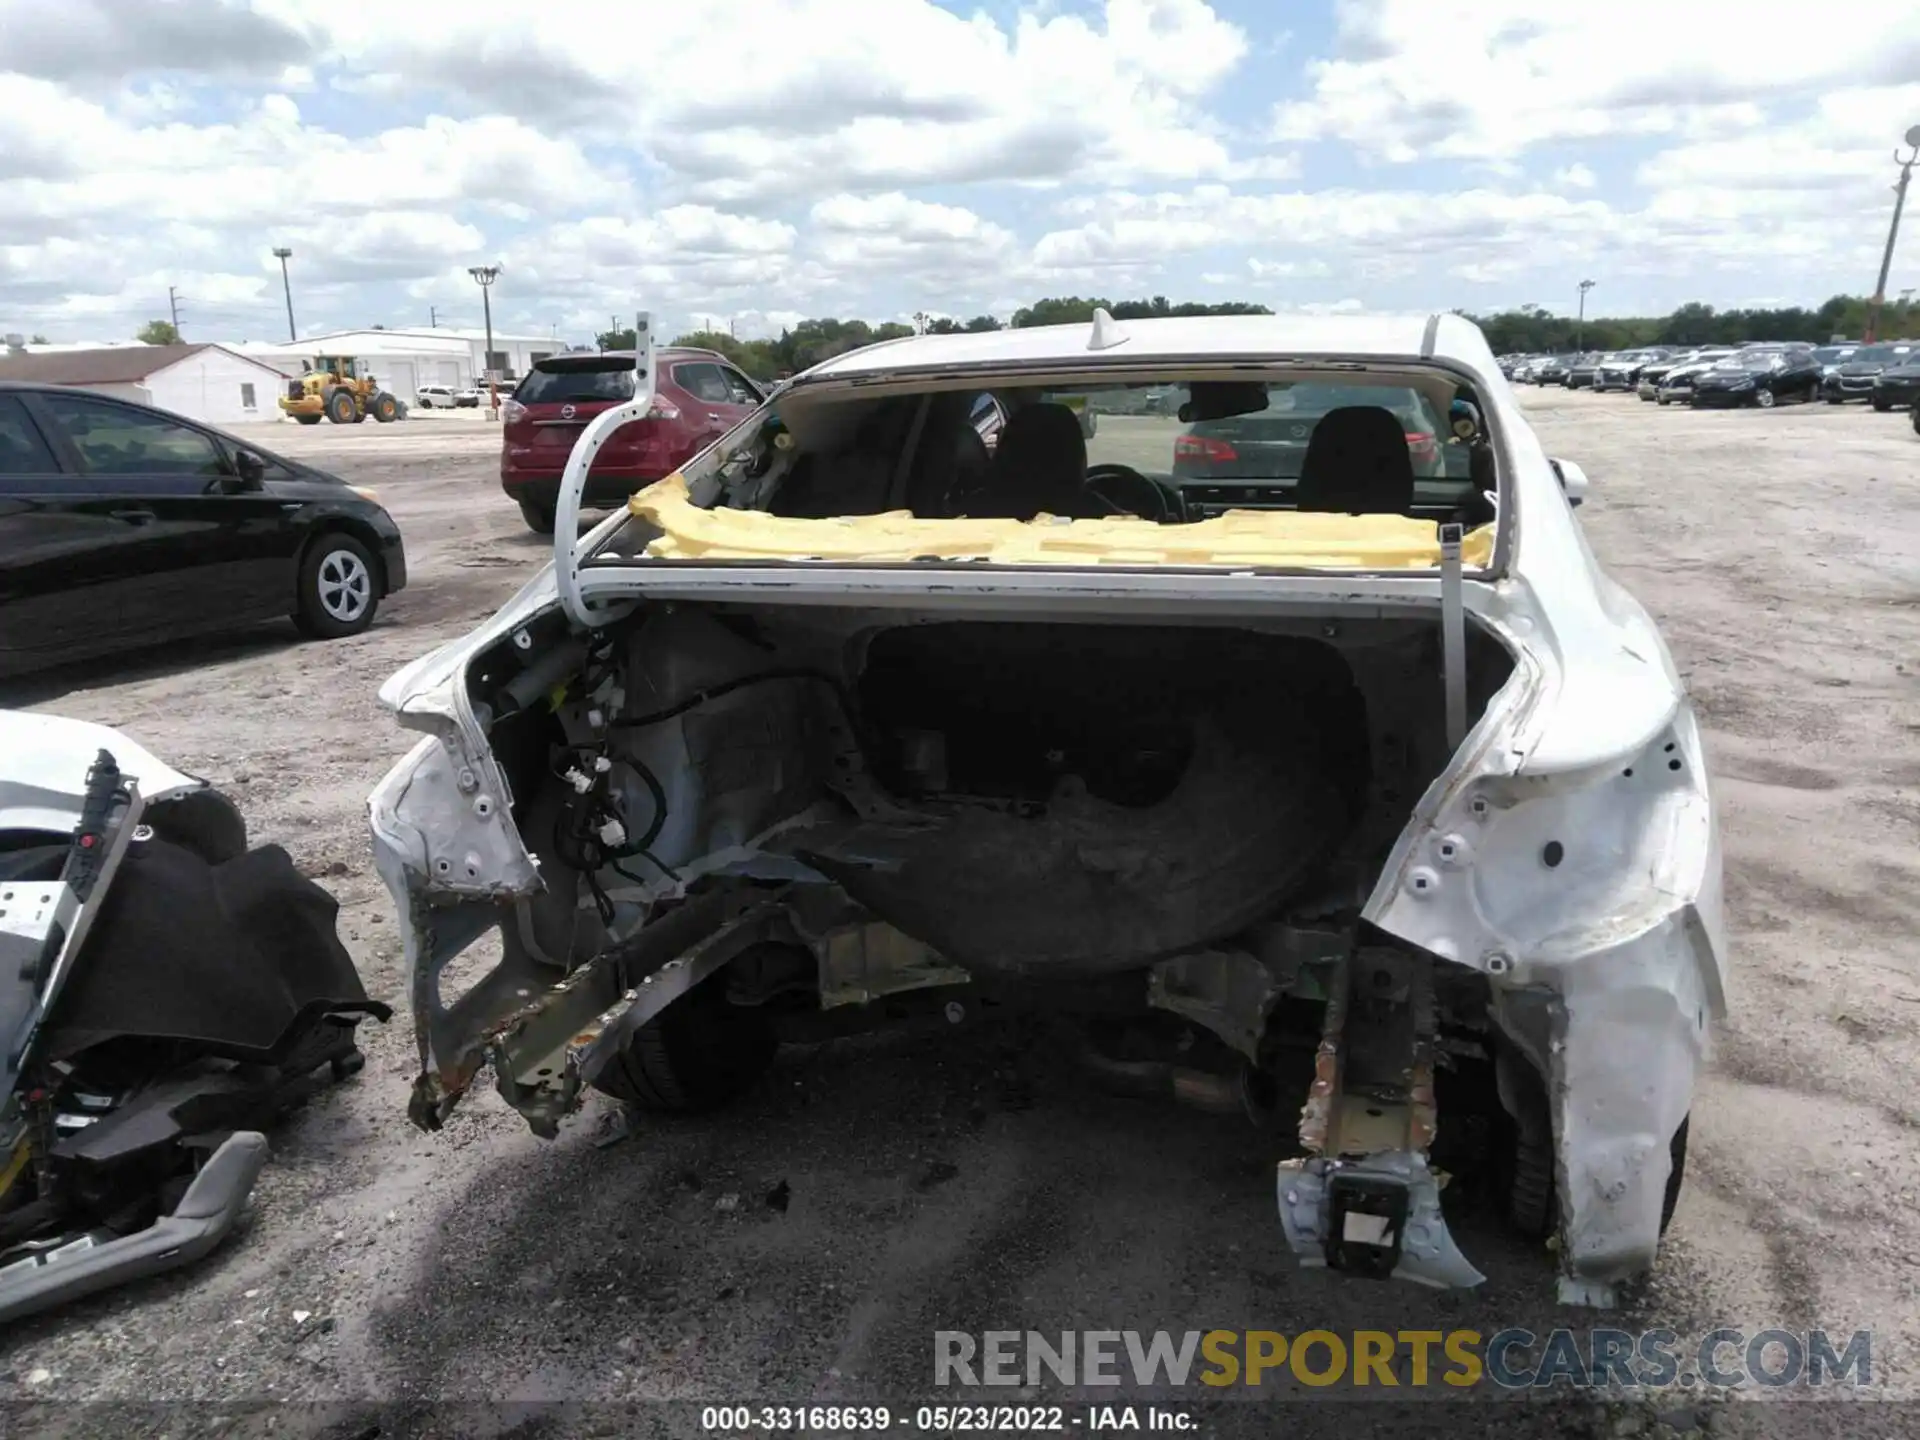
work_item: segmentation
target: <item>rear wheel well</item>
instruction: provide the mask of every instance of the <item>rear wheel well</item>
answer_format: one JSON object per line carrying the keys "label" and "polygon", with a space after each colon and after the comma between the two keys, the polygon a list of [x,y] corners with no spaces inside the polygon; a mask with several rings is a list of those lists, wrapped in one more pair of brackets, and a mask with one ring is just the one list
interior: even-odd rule
{"label": "rear wheel well", "polygon": [[380,538],[371,526],[350,517],[335,516],[316,522],[295,558],[294,573],[297,577],[314,547],[330,534],[344,534],[358,541],[367,548],[373,563],[379,598],[384,599],[389,593],[384,551]]}

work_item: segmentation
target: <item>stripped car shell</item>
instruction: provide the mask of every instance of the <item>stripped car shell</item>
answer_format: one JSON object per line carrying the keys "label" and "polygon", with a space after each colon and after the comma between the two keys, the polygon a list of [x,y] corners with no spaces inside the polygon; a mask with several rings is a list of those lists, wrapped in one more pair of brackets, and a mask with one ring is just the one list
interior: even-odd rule
{"label": "stripped car shell", "polygon": [[[1449,1074],[1493,1074],[1523,1173],[1512,1207],[1558,1232],[1562,1298],[1597,1305],[1652,1262],[1671,1202],[1695,1080],[1725,1001],[1718,836],[1696,723],[1663,641],[1643,609],[1599,570],[1572,512],[1588,479],[1542,452],[1475,326],[1452,315],[1410,320],[1214,318],[1116,324],[1103,314],[1093,326],[900,340],[835,358],[780,388],[749,422],[574,543],[582,476],[628,406],[589,426],[562,481],[555,561],[488,623],[399,672],[380,693],[402,725],[428,734],[371,797],[376,856],[404,921],[422,1063],[412,1118],[435,1129],[483,1068],[538,1133],[550,1135],[590,1084],[632,1099],[635,1046],[693,1003],[813,1020],[879,1011],[879,999],[924,995],[954,1018],[976,997],[1048,987],[1199,1027],[1247,1077],[1270,1083],[1289,1044],[1310,1064],[1296,1134],[1276,1175],[1282,1228],[1303,1263],[1439,1286],[1479,1282],[1442,1216],[1435,1147],[1458,1128],[1438,1097]],[[940,394],[987,384],[1081,391],[1189,377],[1309,374],[1332,367],[1472,393],[1492,520],[1242,511],[1202,522],[948,518],[873,509],[819,518],[762,513],[775,476],[840,407],[920,396],[895,490]],[[979,651],[1033,689],[1067,655],[1119,686],[1113,721],[1151,707],[1127,686],[1176,681],[1101,660],[1160,644],[1250,678],[1275,675],[1307,699],[1260,692],[1306,749],[1237,740],[1229,704],[1170,790],[1116,807],[1065,773],[1036,810],[970,793],[947,769],[966,717],[935,733],[887,716]],[[1316,799],[1303,778],[1298,833],[1332,836],[1284,876],[1258,851],[1189,865],[1181,799],[1213,743],[1281,796],[1335,734],[1354,730],[1354,790]],[[1043,868],[1066,843],[1064,913],[1080,880],[1163,924],[1137,940],[993,929],[1027,914],[1016,876]],[[497,928],[504,959],[460,998],[442,1003],[443,971],[474,939]],[[1218,1098],[1223,1078],[1163,1069],[1175,1094]],[[1301,1002],[1319,1014],[1313,1033],[1282,1036],[1282,1018]],[[644,316],[635,415],[651,395]],[[917,882],[933,856],[953,898]],[[1259,890],[1198,899],[1235,874]]]}

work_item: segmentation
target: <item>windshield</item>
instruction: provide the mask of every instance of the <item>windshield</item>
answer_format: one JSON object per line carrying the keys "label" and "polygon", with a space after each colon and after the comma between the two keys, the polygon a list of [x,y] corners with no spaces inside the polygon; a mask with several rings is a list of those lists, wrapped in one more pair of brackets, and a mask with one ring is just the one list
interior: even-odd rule
{"label": "windshield", "polygon": [[1815,348],[1812,353],[1815,360],[1822,365],[1828,365],[1838,363],[1853,356],[1855,352],[1855,347],[1827,346]]}
{"label": "windshield", "polygon": [[1886,363],[1900,357],[1911,349],[1910,346],[1885,343],[1860,347],[1850,358],[1856,362]]}
{"label": "windshield", "polygon": [[513,398],[522,404],[597,402],[617,402],[631,399],[635,392],[635,368],[631,358],[550,367],[544,361],[523,379]]}
{"label": "windshield", "polygon": [[1785,357],[1777,352],[1757,352],[1730,356],[1718,362],[1715,368],[1722,371],[1766,372],[1780,368],[1785,364]]}

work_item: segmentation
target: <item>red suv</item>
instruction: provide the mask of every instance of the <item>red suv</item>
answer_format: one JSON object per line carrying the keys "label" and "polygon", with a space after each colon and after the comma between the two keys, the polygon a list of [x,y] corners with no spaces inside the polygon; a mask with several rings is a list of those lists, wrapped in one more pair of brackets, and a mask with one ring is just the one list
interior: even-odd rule
{"label": "red suv", "polygon": [[[656,351],[656,395],[647,417],[624,424],[602,447],[589,473],[583,506],[605,508],[623,504],[635,490],[674,471],[748,416],[764,399],[761,389],[715,351],[669,348]],[[517,502],[528,525],[538,533],[552,533],[560,475],[580,433],[594,416],[633,397],[635,355],[631,351],[556,355],[538,361],[503,406],[502,489]]]}

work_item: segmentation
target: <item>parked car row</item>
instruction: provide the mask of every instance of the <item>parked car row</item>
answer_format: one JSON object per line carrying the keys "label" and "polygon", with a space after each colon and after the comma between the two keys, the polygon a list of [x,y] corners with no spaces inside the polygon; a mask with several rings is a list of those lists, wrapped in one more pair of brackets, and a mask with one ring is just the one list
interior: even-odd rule
{"label": "parked car row", "polygon": [[1803,342],[1755,342],[1740,346],[1707,346],[1684,350],[1662,347],[1606,353],[1505,356],[1499,364],[1512,383],[1628,391],[1659,405],[1688,404],[1704,407],[1771,407],[1781,403],[1822,401],[1836,405],[1859,399],[1880,412],[1913,408],[1920,400],[1920,341],[1901,340],[1868,345],[1846,343],[1816,346]]}

